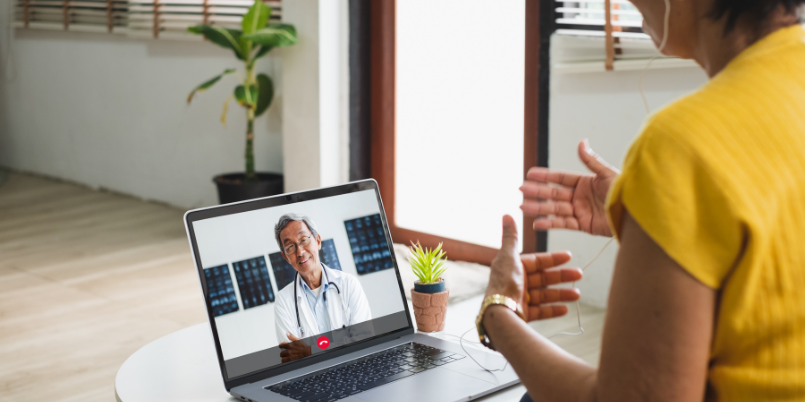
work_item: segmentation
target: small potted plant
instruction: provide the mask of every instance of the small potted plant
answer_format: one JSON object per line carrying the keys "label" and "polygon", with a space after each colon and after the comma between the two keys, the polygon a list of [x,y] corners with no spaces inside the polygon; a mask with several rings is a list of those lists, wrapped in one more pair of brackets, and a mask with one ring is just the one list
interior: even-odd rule
{"label": "small potted plant", "polygon": [[447,260],[446,255],[442,248],[442,243],[432,250],[423,247],[418,243],[409,247],[409,260],[413,271],[418,279],[415,283],[411,293],[415,319],[419,330],[425,332],[434,332],[443,330],[449,295],[449,290],[445,288],[445,281],[441,276],[448,267],[444,264]]}
{"label": "small potted plant", "polygon": [[[241,24],[242,30],[226,28],[214,25],[198,25],[188,28],[189,32],[202,35],[210,42],[233,51],[237,59],[244,63],[245,74],[240,77],[240,84],[235,87],[233,93],[224,103],[221,120],[225,125],[229,102],[234,98],[245,110],[247,122],[245,155],[245,172],[217,175],[213,180],[217,185],[220,203],[226,203],[283,193],[283,178],[280,174],[255,172],[254,153],[254,120],[265,112],[271,104],[274,96],[274,84],[270,77],[265,74],[255,74],[255,62],[270,52],[273,48],[294,45],[297,41],[296,29],[293,25],[268,22],[272,10],[260,0],[256,0],[243,17]],[[194,89],[187,98],[188,105],[192,100],[194,95],[210,88],[225,76],[237,73],[237,69],[228,69],[203,83]]]}

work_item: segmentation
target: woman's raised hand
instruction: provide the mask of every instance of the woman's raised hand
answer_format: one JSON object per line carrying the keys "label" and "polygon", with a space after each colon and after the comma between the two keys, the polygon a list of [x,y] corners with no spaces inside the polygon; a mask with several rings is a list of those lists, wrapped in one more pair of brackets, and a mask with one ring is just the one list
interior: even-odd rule
{"label": "woman's raised hand", "polygon": [[580,295],[578,288],[548,288],[553,285],[575,282],[582,279],[583,273],[579,268],[571,268],[551,269],[570,261],[572,255],[567,250],[562,252],[522,254],[520,258],[525,270],[525,290],[526,296],[522,304],[527,321],[541,320],[565,315],[568,311],[568,306],[556,303],[571,302],[579,299]]}
{"label": "woman's raised hand", "polygon": [[580,295],[577,288],[548,288],[553,285],[578,281],[582,278],[582,271],[577,268],[555,268],[571,260],[570,252],[536,253],[519,255],[517,251],[518,239],[516,224],[511,216],[507,215],[503,217],[502,247],[492,262],[486,296],[498,294],[510,297],[520,302],[528,321],[538,320],[562,316],[568,313],[568,307],[559,303],[577,301]]}
{"label": "woman's raised hand", "polygon": [[533,167],[527,172],[526,180],[520,189],[524,195],[524,201],[521,208],[526,215],[539,217],[533,223],[534,230],[562,229],[579,230],[590,234],[611,237],[612,233],[606,219],[605,203],[608,191],[620,172],[605,161],[590,148],[588,141],[584,140],[578,146],[579,158],[594,175],[586,175],[563,172],[541,167]]}

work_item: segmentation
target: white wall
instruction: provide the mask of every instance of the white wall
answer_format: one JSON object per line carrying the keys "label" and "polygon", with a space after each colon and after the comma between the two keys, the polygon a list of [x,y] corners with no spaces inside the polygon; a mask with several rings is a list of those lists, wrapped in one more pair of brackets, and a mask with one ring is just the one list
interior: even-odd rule
{"label": "white wall", "polygon": [[[116,35],[18,29],[11,48],[13,74],[0,74],[0,165],[66,179],[189,208],[218,203],[212,179],[215,174],[244,170],[245,112],[235,103],[231,103],[226,128],[219,121],[223,102],[235,86],[237,79],[230,75],[208,91],[198,94],[192,105],[186,106],[185,97],[195,86],[228,68],[242,66],[230,51],[202,41],[145,40]],[[258,64],[258,69],[270,75],[277,83],[277,93],[270,109],[256,121],[255,157],[257,170],[283,172],[281,128],[283,96],[280,55],[286,49],[278,49]],[[5,65],[9,52],[3,52],[0,68]]]}
{"label": "white wall", "polygon": [[[586,169],[578,159],[576,148],[579,141],[588,137],[592,147],[607,161],[620,168],[629,145],[639,133],[647,114],[638,90],[639,71],[576,73],[551,72],[551,98],[549,124],[549,167],[587,173]],[[651,69],[647,74],[644,85],[645,91],[652,110],[657,110],[672,101],[694,90],[706,82],[707,76],[698,68]],[[599,306],[606,306],[616,253],[618,249],[617,242],[613,242],[604,253],[585,273],[585,279],[576,285],[581,289],[582,302]],[[570,250],[573,254],[572,266],[582,267],[592,260],[609,239],[568,231],[553,231],[549,233],[548,250]]]}
{"label": "white wall", "polygon": [[[53,176],[188,208],[217,204],[217,194],[211,179],[215,174],[244,170],[245,112],[235,103],[230,104],[228,124],[225,128],[219,122],[222,104],[235,86],[235,76],[227,77],[210,90],[198,95],[189,108],[185,103],[186,95],[197,85],[227,68],[241,67],[230,51],[202,41],[134,39],[119,35],[17,29],[9,50],[8,7],[0,7],[0,166]],[[348,182],[348,27],[347,0],[296,0],[283,3],[283,21],[296,26],[300,42],[292,47],[276,49],[258,64],[258,71],[267,73],[275,80],[275,99],[267,113],[255,122],[255,154],[257,170],[284,173],[287,192]],[[6,67],[11,56],[12,72]]]}
{"label": "white wall", "polygon": [[295,0],[283,3],[283,20],[296,26],[300,42],[288,50],[284,56],[285,73],[283,77],[283,85],[286,94],[283,114],[285,187],[287,193],[348,182],[348,55],[347,39],[348,33],[347,0]]}
{"label": "white wall", "polygon": [[[343,272],[357,276],[368,299],[373,319],[404,310],[395,270],[385,270],[358,276],[344,224],[347,220],[379,213],[379,206],[373,189],[356,193],[254,211],[205,220],[193,223],[202,264],[206,268],[228,264],[240,307],[238,311],[217,317],[216,322],[225,360],[273,347],[278,344],[275,331],[274,302],[244,310],[236,284],[231,263],[263,255],[269,267],[268,255],[280,251],[274,236],[273,227],[282,214],[291,212],[310,216],[323,239],[333,239],[341,267]],[[275,296],[279,291],[271,269],[269,271]]]}

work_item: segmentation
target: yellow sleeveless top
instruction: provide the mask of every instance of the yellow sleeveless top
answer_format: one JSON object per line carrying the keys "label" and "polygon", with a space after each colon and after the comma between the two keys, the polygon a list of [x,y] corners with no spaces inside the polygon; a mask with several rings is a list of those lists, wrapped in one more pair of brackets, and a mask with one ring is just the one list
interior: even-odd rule
{"label": "yellow sleeveless top", "polygon": [[606,204],[611,226],[618,236],[624,208],[665,252],[700,282],[719,291],[708,377],[707,400],[730,401],[805,401],[805,30],[800,25],[773,32],[742,52],[703,88],[651,116],[626,157],[623,172],[610,191]]}

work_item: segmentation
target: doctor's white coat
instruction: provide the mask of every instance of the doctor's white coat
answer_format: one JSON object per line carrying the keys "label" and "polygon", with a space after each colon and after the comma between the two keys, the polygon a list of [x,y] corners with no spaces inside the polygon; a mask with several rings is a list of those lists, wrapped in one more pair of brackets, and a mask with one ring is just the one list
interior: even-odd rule
{"label": "doctor's white coat", "polygon": [[[340,291],[340,295],[332,284],[327,292],[327,308],[330,315],[330,320],[333,330],[367,321],[372,319],[368,301],[359,281],[355,276],[338,270],[333,270],[322,264],[324,271],[321,282],[327,281],[335,283]],[[279,291],[275,309],[275,326],[278,342],[290,342],[285,333],[290,333],[299,338],[303,338],[297,325],[296,306],[298,306],[299,320],[304,330],[304,337],[310,337],[321,333],[305,296],[302,286],[303,279],[301,277],[296,281],[292,282]],[[297,300],[294,304],[294,286],[295,282],[297,290]]]}

